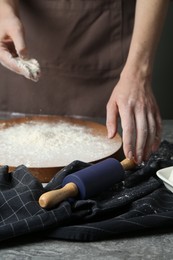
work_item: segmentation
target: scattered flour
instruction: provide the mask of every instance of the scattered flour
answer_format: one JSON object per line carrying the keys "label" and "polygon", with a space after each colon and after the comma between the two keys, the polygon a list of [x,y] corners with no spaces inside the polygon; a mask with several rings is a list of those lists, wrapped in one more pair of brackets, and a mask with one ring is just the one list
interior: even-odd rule
{"label": "scattered flour", "polygon": [[29,167],[50,167],[63,166],[68,164],[75,160],[80,160],[86,162],[94,161],[113,154],[119,147],[119,143],[117,143],[113,140],[109,139],[105,136],[99,134],[96,136],[92,134],[92,129],[88,128],[88,127],[72,124],[62,121],[55,123],[35,121],[29,121],[24,123],[18,124],[5,128],[4,129],[3,124],[0,128],[0,164],[2,165],[17,166],[23,164]]}

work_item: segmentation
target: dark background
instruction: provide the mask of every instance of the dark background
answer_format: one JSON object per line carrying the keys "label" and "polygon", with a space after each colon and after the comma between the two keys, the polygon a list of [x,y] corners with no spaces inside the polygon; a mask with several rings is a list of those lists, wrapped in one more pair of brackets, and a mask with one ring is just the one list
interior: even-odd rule
{"label": "dark background", "polygon": [[163,119],[173,119],[173,2],[170,4],[168,12],[162,34],[158,49],[157,48],[157,53],[155,62],[153,80],[153,88],[156,98],[158,102],[161,114]]}

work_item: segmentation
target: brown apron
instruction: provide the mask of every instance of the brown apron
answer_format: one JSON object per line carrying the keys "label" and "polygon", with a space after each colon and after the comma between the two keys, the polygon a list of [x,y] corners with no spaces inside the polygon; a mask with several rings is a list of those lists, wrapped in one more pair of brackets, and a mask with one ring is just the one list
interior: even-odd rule
{"label": "brown apron", "polygon": [[24,78],[0,66],[0,111],[7,111],[27,113],[70,115],[97,116],[101,117],[106,115],[106,104],[118,79],[127,55],[133,24],[135,4],[135,0],[24,0],[19,2],[21,3],[21,17],[25,27],[27,43],[30,55],[35,58],[40,62],[42,70],[42,76],[39,82],[35,83]]}

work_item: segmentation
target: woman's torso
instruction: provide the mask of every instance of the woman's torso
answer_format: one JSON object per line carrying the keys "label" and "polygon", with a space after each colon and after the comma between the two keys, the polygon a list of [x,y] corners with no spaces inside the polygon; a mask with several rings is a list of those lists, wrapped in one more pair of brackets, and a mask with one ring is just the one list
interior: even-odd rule
{"label": "woman's torso", "polygon": [[37,83],[32,82],[1,67],[0,72],[1,81],[0,86],[0,110],[17,112],[43,114],[58,114],[92,116],[104,116],[106,111],[106,104],[113,89],[118,79],[127,55],[133,24],[135,0],[36,0],[27,0],[21,1],[21,18],[24,24],[26,34],[26,38],[30,56],[36,58],[40,63],[42,71],[41,80]]}

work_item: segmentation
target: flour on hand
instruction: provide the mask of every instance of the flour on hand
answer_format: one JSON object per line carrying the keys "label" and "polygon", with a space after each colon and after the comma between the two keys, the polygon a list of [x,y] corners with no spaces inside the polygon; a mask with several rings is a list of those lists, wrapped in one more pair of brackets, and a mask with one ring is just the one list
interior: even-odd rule
{"label": "flour on hand", "polygon": [[36,82],[39,80],[41,71],[40,68],[40,66],[37,60],[35,59],[24,59],[17,57],[15,58],[14,58],[17,65],[21,71],[21,74],[25,76],[27,78]]}

